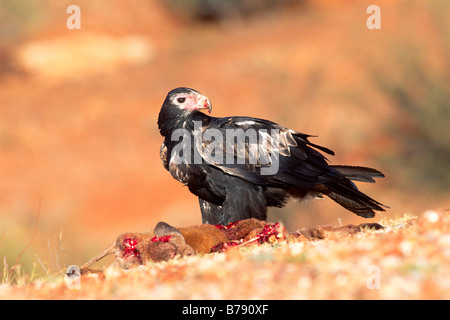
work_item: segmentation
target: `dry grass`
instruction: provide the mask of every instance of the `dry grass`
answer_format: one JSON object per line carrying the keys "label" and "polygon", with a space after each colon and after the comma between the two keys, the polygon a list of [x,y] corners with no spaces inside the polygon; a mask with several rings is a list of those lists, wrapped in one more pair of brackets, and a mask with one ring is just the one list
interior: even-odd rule
{"label": "dry grass", "polygon": [[106,268],[103,273],[83,275],[80,280],[80,289],[68,289],[64,276],[48,277],[17,285],[4,284],[0,288],[0,298],[5,299],[191,299],[446,299],[450,298],[450,216],[445,212],[428,211],[419,217],[404,217],[393,220],[383,219],[384,230],[365,230],[352,236],[332,235],[323,240],[309,241],[298,240],[274,244],[255,245],[250,247],[234,248],[222,253],[175,258],[166,262],[152,263],[126,270],[110,267]]}

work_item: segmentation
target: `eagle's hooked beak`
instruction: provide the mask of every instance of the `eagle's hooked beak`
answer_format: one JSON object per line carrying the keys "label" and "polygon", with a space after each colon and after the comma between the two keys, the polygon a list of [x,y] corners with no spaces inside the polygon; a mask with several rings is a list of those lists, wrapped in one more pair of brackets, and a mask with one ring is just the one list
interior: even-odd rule
{"label": "eagle's hooked beak", "polygon": [[197,103],[198,109],[208,109],[208,112],[211,113],[212,109],[212,105],[208,98],[205,96],[201,94],[198,94],[197,97]]}

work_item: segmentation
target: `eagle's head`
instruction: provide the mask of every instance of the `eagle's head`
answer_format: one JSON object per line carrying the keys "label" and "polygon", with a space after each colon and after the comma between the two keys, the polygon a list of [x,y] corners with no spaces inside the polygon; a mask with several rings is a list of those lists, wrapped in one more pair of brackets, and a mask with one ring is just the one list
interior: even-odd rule
{"label": "eagle's head", "polygon": [[168,93],[161,109],[158,120],[158,126],[163,136],[171,133],[178,125],[182,121],[188,116],[199,110],[203,110],[207,109],[211,114],[212,105],[209,99],[196,90],[184,87],[180,87],[172,90]]}
{"label": "eagle's head", "polygon": [[180,87],[170,91],[167,96],[164,102],[163,107],[167,107],[172,106],[184,111],[190,111],[206,109],[211,113],[212,107],[211,103],[208,98],[196,90],[184,87]]}

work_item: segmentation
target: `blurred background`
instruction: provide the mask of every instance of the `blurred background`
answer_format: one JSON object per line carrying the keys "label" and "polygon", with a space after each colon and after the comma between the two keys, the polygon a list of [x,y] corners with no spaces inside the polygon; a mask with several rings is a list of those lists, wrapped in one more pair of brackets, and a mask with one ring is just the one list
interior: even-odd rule
{"label": "blurred background", "polygon": [[[266,0],[256,1],[172,0],[92,1],[0,0],[0,263],[13,265],[21,251],[34,239],[20,259],[23,270],[40,274],[51,273],[73,264],[80,265],[108,246],[121,232],[150,230],[161,220],[178,227],[202,223],[197,198],[165,171],[159,159],[159,147],[162,141],[156,126],[157,115],[167,92],[178,86],[192,87],[207,95],[213,103],[213,116],[243,115],[269,119],[301,132],[319,136],[311,141],[336,151],[331,163],[375,167],[387,175],[375,184],[358,184],[359,189],[392,208],[373,219],[364,219],[352,214],[328,199],[297,204],[294,200],[283,209],[270,210],[270,220],[284,222],[289,231],[320,224],[340,224],[369,222],[405,214],[418,214],[427,209],[445,209],[450,207],[450,131],[450,1],[350,1]],[[368,30],[366,7],[376,3],[381,9],[381,30]],[[74,3],[81,8],[81,29],[69,30],[65,23],[70,16],[65,9]],[[37,214],[40,224],[35,234]]]}

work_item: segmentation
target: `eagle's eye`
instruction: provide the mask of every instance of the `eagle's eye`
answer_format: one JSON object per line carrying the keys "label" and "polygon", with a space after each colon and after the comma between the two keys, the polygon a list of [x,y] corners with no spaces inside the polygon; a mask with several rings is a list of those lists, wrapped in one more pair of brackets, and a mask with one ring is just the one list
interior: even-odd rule
{"label": "eagle's eye", "polygon": [[179,97],[181,98],[177,98],[177,102],[182,103],[184,103],[186,99],[185,97]]}

